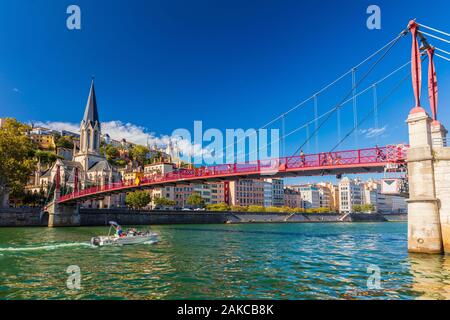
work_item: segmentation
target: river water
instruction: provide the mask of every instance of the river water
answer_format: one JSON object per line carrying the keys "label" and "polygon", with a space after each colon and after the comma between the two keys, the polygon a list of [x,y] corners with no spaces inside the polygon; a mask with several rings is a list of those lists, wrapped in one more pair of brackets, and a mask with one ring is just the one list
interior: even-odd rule
{"label": "river water", "polygon": [[[92,236],[107,233],[108,227],[54,228],[0,228],[0,299],[219,299],[223,298],[326,299],[450,299],[450,258],[443,256],[411,255],[407,253],[406,233],[407,223],[319,223],[312,224],[183,225],[154,226],[150,229],[159,234],[160,241],[156,244],[147,244],[118,247],[92,248],[88,242]],[[69,276],[67,268],[74,265],[80,269],[80,289],[69,289],[66,282]],[[380,282],[376,283],[378,271]]]}

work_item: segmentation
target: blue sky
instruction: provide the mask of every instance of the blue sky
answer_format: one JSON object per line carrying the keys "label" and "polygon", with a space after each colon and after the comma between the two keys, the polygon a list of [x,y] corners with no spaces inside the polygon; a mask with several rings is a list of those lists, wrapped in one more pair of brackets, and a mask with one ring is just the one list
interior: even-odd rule
{"label": "blue sky", "polygon": [[[119,121],[130,124],[119,129],[137,135],[143,130],[166,136],[177,128],[192,129],[194,120],[202,120],[204,128],[258,128],[304,99],[345,72],[396,36],[412,18],[417,18],[419,22],[450,32],[448,0],[428,2],[424,1],[308,1],[164,0],[84,0],[64,1],[42,0],[0,1],[0,117],[9,116],[24,121],[60,122],[76,125],[81,119],[88,92],[91,75],[95,74],[100,117],[102,121]],[[362,147],[407,141],[407,129],[404,121],[414,102],[409,80],[380,108],[379,125],[384,131],[377,137],[367,137],[367,131],[374,127],[374,119],[368,120],[361,129],[359,143]],[[400,41],[382,63],[361,86],[361,90],[406,62],[410,57],[410,35]],[[443,123],[450,127],[450,63],[436,59],[440,87],[439,116]],[[341,100],[351,87],[351,78],[347,77],[331,90],[318,97],[319,113],[325,112]],[[287,116],[286,132],[293,130],[313,118],[313,102]],[[336,142],[336,119],[334,115],[319,133],[320,150],[330,149]],[[82,14],[82,30],[71,31],[66,28],[66,7],[71,4],[79,4]],[[366,7],[375,3],[381,7],[381,30],[366,29]],[[288,156],[307,138],[304,129],[286,139]],[[352,107],[349,103],[342,111],[342,131],[344,135],[353,126]],[[378,88],[380,100],[409,70],[405,69]],[[372,109],[372,97],[369,93],[358,99],[358,113],[361,118]],[[354,138],[349,138],[339,149],[354,148]],[[432,40],[432,44],[450,51],[450,45]],[[369,64],[357,71],[357,77],[362,76]],[[314,139],[310,145],[305,152],[314,152]],[[425,93],[422,101],[428,111]],[[271,127],[280,127],[279,121]]]}

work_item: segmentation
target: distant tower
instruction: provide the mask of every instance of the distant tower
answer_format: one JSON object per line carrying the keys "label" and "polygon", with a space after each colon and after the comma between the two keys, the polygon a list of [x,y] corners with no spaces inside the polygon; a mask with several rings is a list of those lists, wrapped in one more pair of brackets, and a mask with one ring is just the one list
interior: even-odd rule
{"label": "distant tower", "polygon": [[79,152],[74,155],[73,160],[81,163],[85,173],[93,165],[99,161],[106,159],[100,152],[101,127],[99,119],[94,84],[94,79],[92,79],[90,90],[83,118],[80,125],[80,145]]}

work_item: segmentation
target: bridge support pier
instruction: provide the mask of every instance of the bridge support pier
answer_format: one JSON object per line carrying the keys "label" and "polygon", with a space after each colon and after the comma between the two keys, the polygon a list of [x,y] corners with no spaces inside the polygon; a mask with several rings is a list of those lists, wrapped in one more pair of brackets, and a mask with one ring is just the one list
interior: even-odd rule
{"label": "bridge support pier", "polygon": [[75,203],[76,204],[57,204],[55,201],[46,208],[49,214],[48,227],[68,227],[79,226],[80,224],[79,205]]}
{"label": "bridge support pier", "polygon": [[441,226],[439,212],[439,202],[436,196],[435,185],[434,158],[432,144],[431,123],[432,121],[423,108],[417,107],[411,111],[407,120],[409,131],[409,138],[410,146],[407,160],[408,164],[409,190],[410,196],[408,200],[408,251],[422,253],[443,253]]}
{"label": "bridge support pier", "polygon": [[436,196],[439,200],[438,204],[439,208],[442,237],[443,246],[445,253],[450,253],[450,148],[446,146],[446,139],[447,131],[442,124],[436,121],[431,124],[433,152],[434,158],[435,186]]}

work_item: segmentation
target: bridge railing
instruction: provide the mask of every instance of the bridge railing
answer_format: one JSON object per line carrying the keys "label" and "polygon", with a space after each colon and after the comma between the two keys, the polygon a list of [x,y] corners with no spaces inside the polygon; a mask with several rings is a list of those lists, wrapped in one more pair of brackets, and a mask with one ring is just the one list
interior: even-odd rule
{"label": "bridge railing", "polygon": [[60,197],[59,202],[90,195],[98,194],[110,191],[118,190],[152,184],[168,182],[177,182],[181,183],[185,180],[189,180],[197,178],[202,178],[251,174],[260,174],[291,170],[307,170],[325,168],[335,168],[341,166],[353,166],[369,164],[386,163],[401,163],[406,161],[407,145],[399,144],[401,145],[394,145],[356,150],[340,151],[333,152],[285,157],[277,159],[258,160],[253,162],[238,164],[226,164],[190,169],[182,169],[162,175],[151,176],[142,178],[138,182],[134,180],[128,181],[123,181],[101,186],[96,186],[85,189],[69,194]]}

